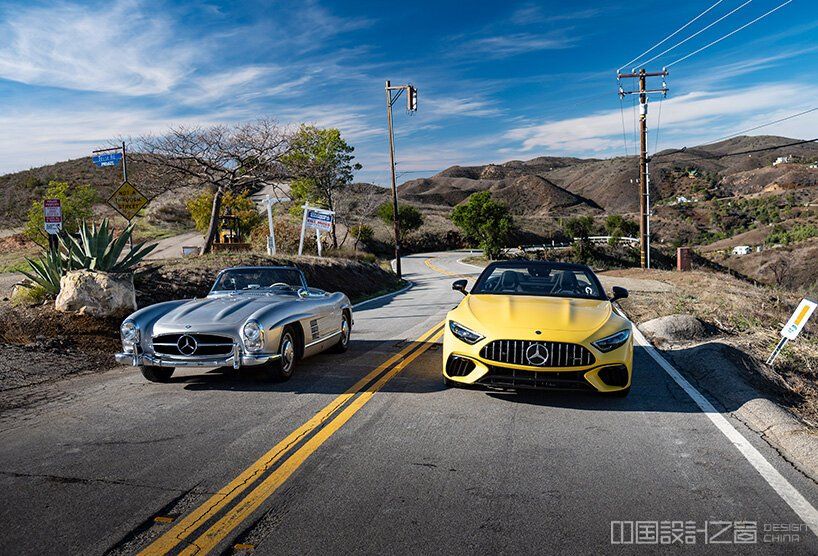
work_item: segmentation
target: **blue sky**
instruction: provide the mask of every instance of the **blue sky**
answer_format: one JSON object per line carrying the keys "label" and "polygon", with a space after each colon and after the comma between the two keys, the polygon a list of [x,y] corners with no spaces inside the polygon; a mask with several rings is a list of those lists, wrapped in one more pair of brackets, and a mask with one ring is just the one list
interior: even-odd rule
{"label": "blue sky", "polygon": [[[628,98],[621,112],[614,71],[717,1],[543,2],[456,2],[416,0],[412,2],[333,1],[197,3],[118,0],[102,2],[0,2],[0,173],[84,155],[114,137],[164,131],[170,125],[208,125],[271,116],[283,123],[307,122],[341,129],[365,167],[358,178],[385,184],[388,176],[383,82],[412,83],[419,89],[419,112],[409,116],[396,104],[396,149],[401,182],[455,164],[473,164],[556,155],[611,157],[633,152],[633,108]],[[668,99],[663,102],[660,122],[658,97],[650,106],[651,151],[659,128],[659,149],[707,141],[818,105],[818,1],[794,0],[787,6],[724,41],[670,68]],[[661,68],[781,4],[785,0],[755,0],[650,65],[652,70]],[[818,137],[818,112],[757,131],[803,138]],[[654,55],[744,4],[747,0],[723,0],[711,12],[655,50]]]}

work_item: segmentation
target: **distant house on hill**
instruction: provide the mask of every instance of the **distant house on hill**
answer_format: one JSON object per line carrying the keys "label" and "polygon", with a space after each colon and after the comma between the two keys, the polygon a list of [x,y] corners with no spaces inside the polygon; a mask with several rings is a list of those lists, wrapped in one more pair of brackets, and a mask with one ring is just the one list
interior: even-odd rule
{"label": "distant house on hill", "polygon": [[741,245],[739,246],[735,246],[732,251],[733,256],[734,255],[741,256],[749,254],[751,251],[751,247],[746,245]]}
{"label": "distant house on hill", "polygon": [[793,159],[793,155],[786,155],[788,156],[779,157],[773,162],[773,166],[778,166],[776,165],[782,164],[791,163]]}

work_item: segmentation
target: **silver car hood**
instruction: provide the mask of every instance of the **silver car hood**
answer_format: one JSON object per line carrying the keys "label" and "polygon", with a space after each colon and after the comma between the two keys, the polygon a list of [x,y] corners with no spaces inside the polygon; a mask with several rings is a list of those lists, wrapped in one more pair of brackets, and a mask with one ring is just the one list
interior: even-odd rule
{"label": "silver car hood", "polygon": [[280,304],[297,303],[299,299],[295,296],[253,292],[249,293],[209,296],[203,299],[194,299],[186,302],[174,308],[157,320],[154,326],[154,334],[179,331],[211,331],[217,329],[227,330],[232,329],[236,330],[242,326],[246,320],[261,309]]}

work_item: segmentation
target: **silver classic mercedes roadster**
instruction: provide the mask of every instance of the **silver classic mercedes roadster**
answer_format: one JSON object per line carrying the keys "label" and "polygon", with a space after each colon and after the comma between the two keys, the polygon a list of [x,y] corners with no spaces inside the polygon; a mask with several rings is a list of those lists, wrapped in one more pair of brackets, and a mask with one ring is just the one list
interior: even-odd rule
{"label": "silver classic mercedes roadster", "polygon": [[308,287],[303,273],[295,267],[236,267],[220,271],[208,296],[202,299],[183,300],[160,303],[140,309],[125,319],[120,329],[123,350],[115,356],[117,361],[139,367],[145,379],[156,382],[168,381],[177,367],[231,367],[235,369],[255,365],[277,380],[286,380],[292,375],[295,363],[300,359],[327,350],[343,353],[347,349],[353,322],[350,300],[342,292],[331,293]]}

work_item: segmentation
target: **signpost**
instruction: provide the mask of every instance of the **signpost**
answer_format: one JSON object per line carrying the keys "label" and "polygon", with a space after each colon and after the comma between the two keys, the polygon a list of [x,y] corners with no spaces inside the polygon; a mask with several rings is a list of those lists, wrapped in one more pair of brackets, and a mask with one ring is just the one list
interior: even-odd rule
{"label": "signpost", "polygon": [[781,331],[782,338],[766,361],[771,366],[788,341],[795,340],[811,316],[818,306],[818,301],[808,298],[804,298],[800,303],[789,320],[784,326]]}
{"label": "signpost", "polygon": [[273,199],[270,195],[266,195],[264,203],[266,207],[268,222],[269,233],[268,237],[267,248],[268,255],[274,256],[276,252],[275,236],[272,205],[279,200],[277,199]]}
{"label": "signpost", "polygon": [[327,232],[331,231],[335,212],[328,210],[310,207],[306,204],[302,207],[304,210],[300,238],[298,256],[302,255],[306,228],[312,228],[316,230],[316,235],[318,254],[320,257],[322,253],[321,239],[320,235],[321,231]]}

